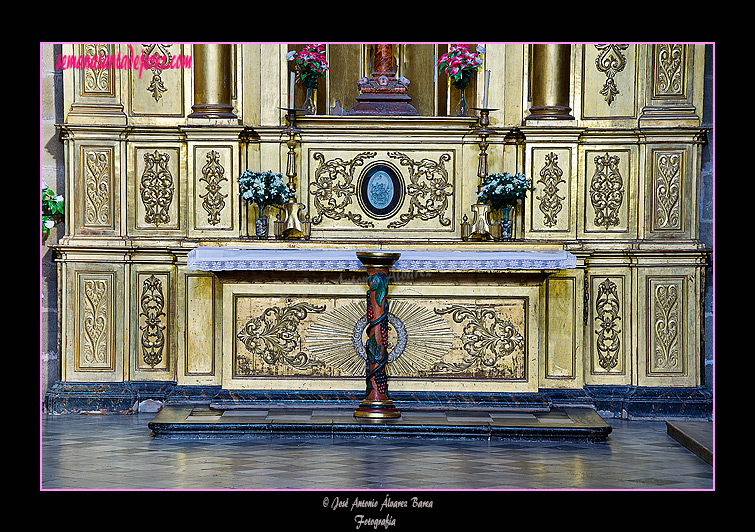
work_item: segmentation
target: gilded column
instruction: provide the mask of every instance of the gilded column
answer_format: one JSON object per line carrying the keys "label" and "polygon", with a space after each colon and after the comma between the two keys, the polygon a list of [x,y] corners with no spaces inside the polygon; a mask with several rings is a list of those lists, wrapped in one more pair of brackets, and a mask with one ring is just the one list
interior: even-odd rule
{"label": "gilded column", "polygon": [[569,104],[571,44],[535,44],[531,46],[533,55],[531,68],[532,90],[532,103],[529,119],[562,119],[573,120]]}
{"label": "gilded column", "polygon": [[189,118],[214,118],[235,119],[239,118],[233,113],[232,96],[232,44],[193,44],[194,102]]}

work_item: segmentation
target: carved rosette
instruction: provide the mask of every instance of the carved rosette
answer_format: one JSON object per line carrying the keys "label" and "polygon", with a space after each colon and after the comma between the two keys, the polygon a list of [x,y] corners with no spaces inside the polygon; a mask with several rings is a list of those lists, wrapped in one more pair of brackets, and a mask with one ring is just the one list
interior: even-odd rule
{"label": "carved rosette", "polygon": [[552,227],[557,224],[557,215],[562,209],[562,202],[565,198],[558,194],[558,184],[566,182],[562,178],[563,172],[559,167],[557,162],[558,158],[557,154],[551,152],[545,156],[545,165],[540,172],[540,179],[536,182],[544,184],[542,188],[543,194],[535,199],[540,200],[539,208],[544,215],[544,226]]}
{"label": "carved rosette", "polygon": [[612,226],[617,226],[620,222],[618,214],[623,202],[624,192],[623,180],[619,170],[619,157],[606,153],[605,156],[595,156],[596,169],[590,184],[590,197],[592,205],[596,212],[594,223],[607,229]]}
{"label": "carved rosette", "polygon": [[217,225],[220,221],[221,212],[225,205],[224,199],[228,195],[221,192],[221,183],[228,180],[224,173],[224,169],[220,162],[220,154],[213,150],[206,154],[207,161],[202,170],[202,177],[198,180],[206,182],[206,190],[205,194],[198,196],[203,199],[202,206],[208,214],[208,223],[212,225]]}

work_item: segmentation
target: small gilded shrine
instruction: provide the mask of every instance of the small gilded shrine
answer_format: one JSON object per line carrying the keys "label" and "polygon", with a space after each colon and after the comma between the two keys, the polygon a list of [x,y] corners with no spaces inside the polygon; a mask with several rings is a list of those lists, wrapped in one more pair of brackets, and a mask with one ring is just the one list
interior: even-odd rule
{"label": "small gilded shrine", "polygon": [[[181,44],[71,44],[62,46],[64,56],[98,58],[64,70],[64,121],[57,126],[65,151],[65,236],[54,246],[60,271],[61,378],[46,395],[52,410],[66,411],[101,400],[113,409],[132,406],[135,396],[226,404],[267,396],[363,397],[371,360],[370,331],[383,337],[390,395],[473,401],[475,397],[534,398],[613,411],[676,413],[681,409],[710,410],[710,397],[701,386],[702,312],[707,251],[699,239],[704,46],[693,44]],[[380,324],[373,325],[364,253],[392,255]]]}

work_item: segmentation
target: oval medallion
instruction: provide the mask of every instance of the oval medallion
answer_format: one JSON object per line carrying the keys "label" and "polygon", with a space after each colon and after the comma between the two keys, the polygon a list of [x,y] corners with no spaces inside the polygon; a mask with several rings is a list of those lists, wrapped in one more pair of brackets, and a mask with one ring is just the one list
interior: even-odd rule
{"label": "oval medallion", "polygon": [[380,219],[390,218],[399,210],[403,202],[404,190],[402,177],[395,167],[385,162],[377,162],[367,167],[358,180],[358,197],[360,205],[365,212],[373,218]]}

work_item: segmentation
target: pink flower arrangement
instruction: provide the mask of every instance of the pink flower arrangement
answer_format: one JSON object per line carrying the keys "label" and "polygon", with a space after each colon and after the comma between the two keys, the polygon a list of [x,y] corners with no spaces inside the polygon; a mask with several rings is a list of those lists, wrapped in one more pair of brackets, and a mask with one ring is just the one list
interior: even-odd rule
{"label": "pink flower arrangement", "polygon": [[329,68],[325,54],[325,44],[308,44],[299,52],[291,51],[286,54],[286,59],[295,61],[299,79],[308,88],[316,89],[318,78],[324,77]]}
{"label": "pink flower arrangement", "polygon": [[446,73],[452,81],[455,87],[460,88],[465,87],[471,76],[483,63],[482,56],[485,52],[485,48],[479,44],[474,52],[470,51],[465,44],[452,44],[448,52],[442,55],[438,62],[439,73]]}

